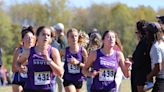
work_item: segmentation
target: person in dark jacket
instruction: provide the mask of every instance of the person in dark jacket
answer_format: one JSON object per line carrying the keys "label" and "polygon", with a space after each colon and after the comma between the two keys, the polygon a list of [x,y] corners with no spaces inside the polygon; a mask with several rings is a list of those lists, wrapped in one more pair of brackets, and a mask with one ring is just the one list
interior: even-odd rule
{"label": "person in dark jacket", "polygon": [[137,46],[136,47],[135,51],[133,52],[132,59],[133,65],[132,63],[131,79],[131,86],[132,92],[146,92],[144,91],[144,87],[146,80],[147,73],[148,74],[151,70],[151,62],[149,54],[150,49],[148,45],[147,44],[146,33],[144,28],[145,26],[148,22],[147,22],[144,20],[139,20],[136,24],[137,31],[135,32],[138,38],[139,42]]}

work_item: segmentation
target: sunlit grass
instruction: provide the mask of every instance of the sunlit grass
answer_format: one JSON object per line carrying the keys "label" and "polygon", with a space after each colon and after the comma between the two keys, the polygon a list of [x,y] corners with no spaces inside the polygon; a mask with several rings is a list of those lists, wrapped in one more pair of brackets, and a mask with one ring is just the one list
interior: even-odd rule
{"label": "sunlit grass", "polygon": [[[121,88],[121,92],[131,92],[130,87],[131,89],[130,80],[128,79],[124,80],[122,82]],[[0,86],[0,92],[12,92],[12,90],[11,86]],[[86,92],[86,86],[84,81],[84,85],[81,91],[82,92]],[[148,91],[146,92],[152,92],[150,91],[152,90]],[[57,92],[57,91],[56,90],[56,92]]]}

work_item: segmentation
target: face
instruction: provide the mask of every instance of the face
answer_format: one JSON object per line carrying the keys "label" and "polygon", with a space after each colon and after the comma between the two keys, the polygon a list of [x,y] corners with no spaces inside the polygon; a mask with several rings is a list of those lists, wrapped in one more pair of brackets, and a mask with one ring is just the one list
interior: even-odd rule
{"label": "face", "polygon": [[26,33],[26,34],[23,39],[23,42],[25,46],[30,47],[34,46],[35,42],[35,38],[33,34],[30,32]]}
{"label": "face", "polygon": [[74,44],[78,43],[78,32],[76,31],[72,31],[74,32],[70,32],[68,36],[68,41],[70,44]]}
{"label": "face", "polygon": [[51,30],[48,28],[44,28],[40,33],[37,39],[39,44],[49,44],[51,41]]}
{"label": "face", "polygon": [[138,40],[140,40],[142,36],[140,32],[137,30],[135,32],[136,35]]}
{"label": "face", "polygon": [[160,32],[157,32],[157,39],[160,40],[158,39],[163,39],[164,34],[161,30]]}
{"label": "face", "polygon": [[105,36],[104,41],[103,39],[104,45],[104,46],[107,45],[107,46],[114,47],[116,42],[116,37],[114,32],[108,32]]}

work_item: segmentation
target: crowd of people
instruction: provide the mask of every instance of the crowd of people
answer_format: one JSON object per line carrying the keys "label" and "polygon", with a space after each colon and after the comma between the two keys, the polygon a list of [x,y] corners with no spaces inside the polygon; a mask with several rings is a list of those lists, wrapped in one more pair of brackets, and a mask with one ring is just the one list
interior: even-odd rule
{"label": "crowd of people", "polygon": [[[128,78],[131,77],[131,92],[144,92],[149,88],[149,83],[154,84],[152,92],[164,92],[164,32],[164,16],[158,16],[157,18],[158,22],[152,22],[144,20],[140,20],[136,22],[136,29],[135,33],[138,39],[138,43],[132,55],[126,58],[124,56],[123,51],[123,47],[117,33],[111,30],[107,30],[101,35],[96,28],[92,29],[88,34],[75,28],[68,28],[65,35],[64,26],[61,22],[53,26],[39,26],[36,30],[31,26],[23,27],[21,33],[22,42],[20,44],[15,50],[13,57],[12,69],[13,75],[12,88],[13,92],[80,92],[83,85],[83,81],[86,81],[87,92],[120,92],[120,86],[122,78],[124,77]],[[154,81],[153,77],[157,78]]]}

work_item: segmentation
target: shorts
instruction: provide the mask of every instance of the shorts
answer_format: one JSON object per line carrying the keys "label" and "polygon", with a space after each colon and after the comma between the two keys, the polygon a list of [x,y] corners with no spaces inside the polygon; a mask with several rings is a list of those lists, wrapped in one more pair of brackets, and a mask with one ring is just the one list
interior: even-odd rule
{"label": "shorts", "polygon": [[70,85],[74,85],[76,89],[81,89],[83,84],[83,82],[82,81],[78,81],[74,82],[76,81],[64,80],[63,84],[64,86],[65,87]]}
{"label": "shorts", "polygon": [[19,85],[21,85],[23,88],[25,84],[25,79],[27,78],[22,79],[24,78],[21,78],[19,73],[17,72],[13,75],[13,79],[12,84]]}
{"label": "shorts", "polygon": [[152,92],[164,92],[164,79],[160,78],[156,78],[156,79]]}

